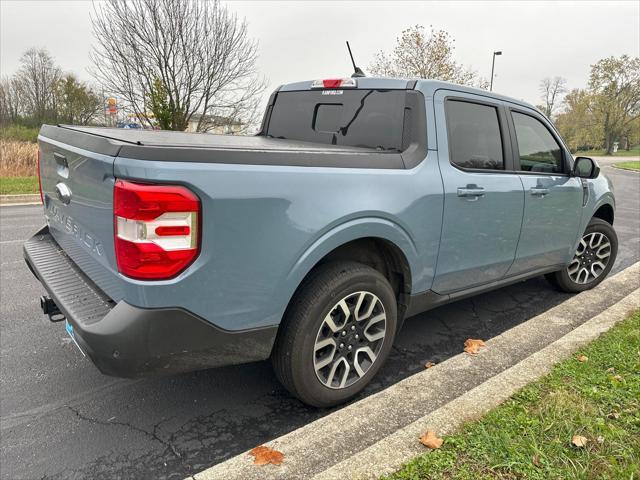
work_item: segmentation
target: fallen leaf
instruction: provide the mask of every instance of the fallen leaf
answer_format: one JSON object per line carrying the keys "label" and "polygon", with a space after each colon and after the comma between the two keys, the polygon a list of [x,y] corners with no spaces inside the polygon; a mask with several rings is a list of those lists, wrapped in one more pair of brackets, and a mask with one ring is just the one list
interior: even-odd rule
{"label": "fallen leaf", "polygon": [[613,411],[606,416],[609,418],[618,419],[620,416],[619,412]]}
{"label": "fallen leaf", "polygon": [[588,357],[584,355],[580,355],[575,358],[580,362],[584,362],[583,363],[588,361]]}
{"label": "fallen leaf", "polygon": [[443,442],[443,438],[438,438],[435,432],[431,430],[429,430],[420,437],[420,442],[428,448],[432,449],[436,449],[440,448]]}
{"label": "fallen leaf", "polygon": [[425,364],[425,368],[427,369],[431,368],[437,364],[435,363],[430,361]]}
{"label": "fallen leaf", "polygon": [[477,354],[479,351],[480,347],[484,347],[486,343],[482,340],[478,339],[467,339],[464,343],[464,350],[466,353],[473,354]]}
{"label": "fallen leaf", "polygon": [[611,367],[607,369],[606,372],[609,373],[613,373],[615,372],[615,368],[613,367]]}
{"label": "fallen leaf", "polygon": [[254,464],[259,465],[265,465],[270,463],[274,465],[279,465],[283,462],[284,454],[280,452],[265,446],[257,446],[250,451],[249,454],[255,456]]}
{"label": "fallen leaf", "polygon": [[535,466],[539,468],[541,467],[540,458],[538,454],[534,454],[532,458],[532,462],[534,465]]}
{"label": "fallen leaf", "polygon": [[624,378],[620,375],[614,375],[612,378],[620,382],[623,382],[624,380]]}
{"label": "fallen leaf", "polygon": [[574,435],[572,438],[572,444],[577,447],[585,447],[588,441],[589,440],[585,437],[580,435]]}
{"label": "fallen leaf", "polygon": [[599,444],[603,444],[604,442],[604,437],[602,436],[598,436],[596,440]]}

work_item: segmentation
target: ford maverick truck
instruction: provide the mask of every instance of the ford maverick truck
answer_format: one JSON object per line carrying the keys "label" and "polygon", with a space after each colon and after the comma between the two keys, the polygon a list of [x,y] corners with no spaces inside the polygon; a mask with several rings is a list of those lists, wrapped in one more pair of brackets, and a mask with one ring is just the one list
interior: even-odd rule
{"label": "ford maverick truck", "polygon": [[561,291],[578,292],[592,288],[605,278],[615,262],[618,243],[613,227],[615,203],[611,185],[592,159],[572,156],[552,123],[532,106],[504,96],[438,81],[359,77],[299,82],[279,87],[270,98],[257,136],[228,136],[177,132],[43,125],[39,135],[39,172],[46,225],[23,245],[27,264],[48,293],[40,299],[43,311],[54,321],[61,321],[80,350],[105,374],[127,377],[172,373],[270,359],[277,376],[291,393],[310,405],[325,407],[344,402],[360,392],[386,361],[403,319],[439,305],[543,274]]}

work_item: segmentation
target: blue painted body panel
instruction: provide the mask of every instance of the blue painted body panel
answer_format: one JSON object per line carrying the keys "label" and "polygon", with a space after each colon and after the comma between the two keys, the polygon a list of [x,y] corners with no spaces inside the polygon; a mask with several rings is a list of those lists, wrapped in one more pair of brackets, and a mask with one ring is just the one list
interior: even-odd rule
{"label": "blue painted body panel", "polygon": [[[47,138],[39,137],[39,145],[41,153],[41,179],[44,197],[44,214],[52,235],[77,265],[112,298],[119,298],[123,296],[127,286],[117,278],[113,234],[113,190],[114,186],[113,167],[115,157],[101,155],[72,146],[59,143]],[[61,180],[70,187],[74,200],[68,205],[63,205],[55,196],[55,186]],[[59,164],[52,161],[54,150],[66,157],[68,165],[68,174],[61,173]]]}
{"label": "blue painted body panel", "polygon": [[[286,166],[157,161],[101,156],[66,145],[55,146],[68,152],[71,186],[76,206],[65,210],[72,220],[56,219],[55,211],[60,201],[53,195],[57,176],[50,162],[43,162],[43,187],[47,200],[46,215],[55,238],[90,278],[114,300],[145,308],[176,307],[185,309],[226,330],[240,330],[279,324],[289,301],[305,275],[330,251],[352,240],[368,237],[386,239],[403,252],[411,271],[411,292],[448,292],[488,282],[531,269],[541,263],[566,264],[593,212],[604,203],[615,205],[611,188],[604,175],[587,182],[589,196],[583,208],[581,180],[564,176],[542,178],[514,173],[468,173],[450,165],[441,90],[450,90],[461,96],[482,96],[497,102],[510,102],[526,109],[532,107],[505,97],[442,82],[420,80],[414,87],[425,94],[428,151],[425,159],[412,169],[371,169]],[[113,248],[113,226],[112,207],[114,178],[185,184],[202,200],[202,253],[183,274],[169,281],[146,282],[129,279],[117,273]],[[359,88],[406,88],[407,80],[358,78]],[[456,196],[456,188],[470,184],[483,184],[488,194],[476,202]],[[554,194],[542,199],[531,199],[527,190],[540,183],[549,186]],[[308,90],[310,81],[284,86],[282,90]],[[51,154],[51,141],[42,138],[43,156]],[[98,253],[95,242],[99,242],[102,253]]]}
{"label": "blue painted body panel", "polygon": [[128,280],[124,300],[135,306],[181,306],[226,329],[243,329],[277,324],[300,281],[321,258],[335,248],[354,239],[368,237],[383,238],[398,246],[406,256],[412,272],[413,291],[424,291],[431,287],[440,236],[440,219],[442,214],[442,186],[438,169],[436,152],[430,152],[426,160],[413,170],[390,170],[236,165],[154,162],[116,158],[114,175],[131,179],[142,178],[159,182],[168,181],[186,184],[201,197],[203,219],[202,252],[197,260],[185,273],[170,281],[149,283]]}
{"label": "blue painted body panel", "polygon": [[[435,281],[432,288],[435,292],[443,294],[499,280],[504,277],[514,261],[520,233],[524,205],[522,185],[518,173],[465,171],[455,167],[449,162],[449,146],[446,121],[436,121],[440,169],[442,173],[445,193],[442,238]],[[485,99],[480,95],[440,88],[435,94],[434,103],[436,119],[444,119],[444,101],[449,96],[474,100]],[[458,188],[483,188],[485,193],[482,197],[458,197]]]}
{"label": "blue painted body panel", "polygon": [[[508,274],[517,274],[551,265],[561,265],[569,263],[575,252],[574,246],[584,211],[582,207],[583,194],[581,182],[579,178],[558,175],[558,176],[519,175],[524,187],[524,197],[525,203],[523,223],[515,261]],[[550,192],[544,196],[536,196],[530,191],[537,188],[546,188]]]}

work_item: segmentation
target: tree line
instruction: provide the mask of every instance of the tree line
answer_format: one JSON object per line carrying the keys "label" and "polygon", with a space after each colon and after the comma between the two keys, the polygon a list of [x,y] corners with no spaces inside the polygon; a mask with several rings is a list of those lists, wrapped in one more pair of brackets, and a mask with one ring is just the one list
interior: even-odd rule
{"label": "tree line", "polygon": [[[573,89],[567,92],[564,79],[544,80],[541,87],[547,107],[545,113],[552,117],[571,150],[588,150],[601,147],[610,155],[613,151],[615,141],[620,148],[629,150],[631,146],[640,144],[640,58],[623,55],[619,57],[610,57],[603,59],[592,65],[587,88],[581,89]],[[559,109],[555,114],[553,100],[549,105],[549,98],[558,97],[566,92]],[[552,83],[552,89],[547,88],[548,83]],[[555,90],[556,94],[549,94]]]}
{"label": "tree line", "polygon": [[[96,42],[92,46],[90,71],[99,87],[93,87],[69,73],[63,73],[46,49],[29,49],[20,60],[20,66],[15,75],[0,80],[0,125],[15,124],[38,128],[42,123],[64,123],[77,124],[102,123],[105,98],[97,88],[118,98],[118,104],[145,126],[173,130],[183,130],[196,119],[197,131],[206,132],[230,122],[241,123],[246,131],[260,116],[260,102],[266,83],[257,70],[258,44],[249,36],[247,23],[216,0],[195,0],[188,2],[169,0],[106,0],[95,4],[91,19]],[[624,55],[602,59],[592,66],[587,88],[567,90],[567,81],[561,77],[546,78],[540,83],[541,103],[538,108],[554,121],[572,150],[603,148],[610,154],[616,141],[625,149],[640,142],[640,58]],[[487,89],[490,81],[455,60],[455,40],[445,31],[416,25],[401,32],[392,51],[379,51],[368,69],[373,75],[412,78],[430,78]]]}
{"label": "tree line", "polygon": [[[256,123],[260,115],[260,102],[267,82],[257,72],[258,44],[249,36],[246,22],[216,0],[194,0],[187,2],[171,0],[107,0],[95,3],[91,18],[95,40],[90,54],[91,66],[89,70],[101,91],[117,98],[119,110],[135,118],[142,126],[172,130],[185,130],[191,121],[197,120],[196,131],[206,132],[221,126],[233,125],[235,133],[247,129]],[[23,54],[18,72],[0,81],[0,122],[5,128],[8,124],[38,127],[44,123],[71,123],[75,124],[104,123],[103,111],[105,99],[98,90],[69,73],[63,73],[46,50],[33,48]]]}
{"label": "tree line", "polygon": [[0,79],[0,125],[5,126],[10,124],[36,128],[45,123],[61,123],[85,125],[93,121],[102,108],[102,99],[95,89],[80,80],[72,73],[64,73],[60,67],[56,65],[53,58],[46,49],[31,48],[22,55],[18,71],[14,75]]}
{"label": "tree line", "polygon": [[[572,151],[598,149],[603,148],[608,154],[612,153],[616,141],[624,150],[640,143],[640,57],[623,56],[604,58],[592,65],[587,88],[568,90],[566,79],[558,76],[541,80],[540,87],[542,104],[536,107],[552,119]],[[432,28],[428,32],[423,26],[417,25],[403,31],[396,41],[395,47],[389,52],[378,52],[368,70],[375,75],[405,78],[426,78],[442,80],[484,89],[488,89],[489,81],[454,60],[455,40],[445,31]]]}

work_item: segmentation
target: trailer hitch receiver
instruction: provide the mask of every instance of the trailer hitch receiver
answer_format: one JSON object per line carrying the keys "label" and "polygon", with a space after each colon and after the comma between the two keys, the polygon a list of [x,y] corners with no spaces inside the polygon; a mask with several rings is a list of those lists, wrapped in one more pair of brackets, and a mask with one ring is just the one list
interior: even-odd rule
{"label": "trailer hitch receiver", "polygon": [[65,316],[60,310],[53,299],[48,296],[40,296],[40,305],[42,310],[44,314],[46,314],[51,322],[59,322],[65,320]]}

